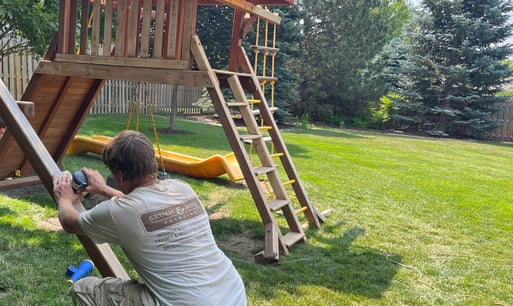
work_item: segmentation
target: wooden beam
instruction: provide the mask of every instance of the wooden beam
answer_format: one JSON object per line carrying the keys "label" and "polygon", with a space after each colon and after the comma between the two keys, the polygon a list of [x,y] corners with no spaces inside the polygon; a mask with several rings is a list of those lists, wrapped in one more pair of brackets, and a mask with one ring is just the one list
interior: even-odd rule
{"label": "wooden beam", "polygon": [[[297,0],[250,0],[248,1],[256,5],[263,5],[282,6],[290,6],[297,5]],[[219,5],[218,0],[199,0],[199,5]]]}
{"label": "wooden beam", "polygon": [[[53,159],[33,128],[16,103],[3,82],[0,81],[0,111],[9,131],[14,137],[16,141],[28,159],[49,193],[53,196],[53,176],[61,176],[61,170]],[[85,236],[77,236],[82,243],[103,276],[111,276],[126,279],[130,278],[113,252],[107,244],[97,245],[89,238]],[[81,211],[85,210],[79,200],[73,204],[77,209]]]}
{"label": "wooden beam", "polygon": [[255,15],[274,24],[280,24],[281,20],[279,16],[268,11],[258,6],[260,1],[254,1],[255,3],[250,2],[245,0],[219,0],[211,1],[199,0],[198,5],[226,5],[243,11],[250,14]]}
{"label": "wooden beam", "polygon": [[234,14],[232,28],[230,51],[229,60],[229,71],[238,71],[238,61],[239,49],[242,45],[242,41],[244,38],[243,28],[244,22],[244,17],[245,13],[241,10],[235,9]]}
{"label": "wooden beam", "polygon": [[122,80],[153,83],[170,84],[194,87],[211,87],[212,85],[207,73],[203,71],[189,70],[171,70],[167,67],[157,68],[129,67],[110,65],[99,65],[76,63],[44,61],[40,61],[38,66],[34,73],[37,74],[42,74],[66,76],[73,76],[109,80]]}

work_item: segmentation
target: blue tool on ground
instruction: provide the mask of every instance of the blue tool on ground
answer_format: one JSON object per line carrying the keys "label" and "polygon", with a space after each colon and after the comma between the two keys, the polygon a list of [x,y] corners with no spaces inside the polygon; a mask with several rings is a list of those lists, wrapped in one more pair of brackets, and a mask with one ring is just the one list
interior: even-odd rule
{"label": "blue tool on ground", "polygon": [[68,278],[67,282],[71,284],[72,284],[77,281],[91,273],[94,267],[94,265],[92,261],[88,259],[82,261],[78,267],[70,266],[68,268],[66,272],[66,277]]}

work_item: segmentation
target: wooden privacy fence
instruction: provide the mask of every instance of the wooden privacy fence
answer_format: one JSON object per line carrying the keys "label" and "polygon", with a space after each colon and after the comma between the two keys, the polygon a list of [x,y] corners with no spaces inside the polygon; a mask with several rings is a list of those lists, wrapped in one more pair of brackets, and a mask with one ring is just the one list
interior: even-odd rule
{"label": "wooden privacy fence", "polygon": [[503,142],[513,142],[513,103],[506,103],[508,102],[496,105],[500,110],[492,116],[492,119],[496,119],[502,121],[502,126],[494,130],[485,133],[484,138],[488,140]]}

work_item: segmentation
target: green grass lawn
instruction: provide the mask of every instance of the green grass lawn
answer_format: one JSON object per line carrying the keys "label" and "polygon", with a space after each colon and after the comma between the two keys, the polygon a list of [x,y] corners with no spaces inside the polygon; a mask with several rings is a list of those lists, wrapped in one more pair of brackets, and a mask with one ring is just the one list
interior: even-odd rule
{"label": "green grass lawn", "polygon": [[[210,214],[212,227],[217,241],[234,263],[245,283],[250,305],[513,305],[513,162],[513,145],[500,143],[422,138],[367,132],[316,128],[281,132],[310,198],[319,211],[334,209],[320,230],[307,230],[308,243],[294,245],[289,256],[281,256],[278,264],[265,266],[256,264],[253,255],[263,249],[263,226],[247,189],[240,183],[231,183],[226,176],[211,180],[201,180],[174,174],[170,176],[188,181],[198,193]],[[76,265],[87,256],[77,239],[62,232],[49,230],[42,225],[56,216],[56,210],[49,196],[33,191],[20,200],[0,194],[0,305],[70,305],[64,273],[68,265]],[[226,154],[230,149],[221,127],[182,120],[176,126],[193,134],[158,134],[163,149],[204,158],[214,154]],[[79,133],[85,135],[102,134],[112,136],[125,128],[126,116],[89,116]],[[107,173],[96,155],[68,156],[63,163],[71,171],[86,165]],[[148,118],[141,118],[141,130],[151,136],[151,124]],[[160,116],[157,121],[158,127],[167,127],[168,119]],[[138,277],[120,254],[120,259],[133,277]]]}

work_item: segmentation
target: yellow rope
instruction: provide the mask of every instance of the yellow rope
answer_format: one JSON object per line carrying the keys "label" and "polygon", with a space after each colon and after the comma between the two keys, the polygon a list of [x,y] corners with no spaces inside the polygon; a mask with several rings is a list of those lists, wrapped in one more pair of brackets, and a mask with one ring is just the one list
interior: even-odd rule
{"label": "yellow rope", "polygon": [[156,124],[154,116],[152,104],[150,99],[148,98],[149,94],[147,90],[145,92],[147,103],[148,109],[152,123],[153,129],[154,134],[158,152],[162,171],[166,172],[165,171],[164,163],[161,151],[160,144],[157,131]]}

